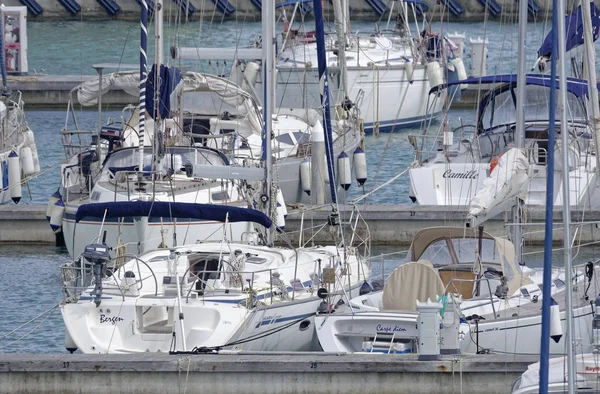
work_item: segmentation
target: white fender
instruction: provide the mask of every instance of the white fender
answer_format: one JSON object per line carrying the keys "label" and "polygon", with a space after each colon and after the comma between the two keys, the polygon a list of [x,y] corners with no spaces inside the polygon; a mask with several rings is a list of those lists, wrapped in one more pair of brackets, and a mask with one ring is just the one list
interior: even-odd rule
{"label": "white fender", "polygon": [[[286,208],[284,203],[283,205],[279,202],[279,198],[277,198],[276,211],[276,225],[277,229],[281,231],[284,230],[285,226],[285,216],[286,216],[285,212]],[[279,195],[279,191],[277,194]]]}
{"label": "white fender", "polygon": [[302,190],[308,195],[311,196],[311,162],[308,158],[303,160],[300,164],[300,178]]}
{"label": "white fender", "polygon": [[40,168],[39,157],[35,143],[35,140],[33,131],[27,129],[26,134],[27,146],[29,146],[32,151],[32,155],[34,164],[34,169],[35,173],[39,173],[41,170]]}
{"label": "white fender", "polygon": [[353,154],[355,174],[355,178],[360,186],[364,185],[367,179],[367,168],[366,155],[364,151],[359,147],[357,147]]}
{"label": "white fender", "polygon": [[260,67],[258,63],[254,62],[248,62],[243,72],[244,79],[242,84],[241,86],[245,88],[245,86],[243,85],[250,84],[253,88],[256,84],[256,83]]}
{"label": "white fender", "polygon": [[413,83],[414,77],[414,69],[413,64],[410,59],[407,59],[405,63],[405,68],[406,78],[409,82],[411,84]]}
{"label": "white fender", "polygon": [[443,84],[443,74],[440,65],[437,61],[433,61],[426,64],[426,72],[429,82],[430,87],[434,87]]}
{"label": "white fender", "polygon": [[54,205],[52,211],[50,221],[50,226],[55,233],[57,233],[61,231],[64,212],[65,210],[64,202],[60,198]]}
{"label": "white fender", "polygon": [[551,308],[550,325],[550,337],[557,343],[559,342],[563,334],[562,330],[562,326],[560,316],[560,311],[558,303],[552,298],[551,301],[551,305],[550,310]]}
{"label": "white fender", "polygon": [[35,166],[33,158],[33,154],[30,147],[24,146],[20,151],[21,163],[24,175],[29,176],[35,174]]}
{"label": "white fender", "polygon": [[53,209],[56,202],[62,198],[58,190],[57,189],[50,198],[47,206],[46,215],[47,220],[50,221]]}
{"label": "white fender", "polygon": [[[465,66],[463,61],[461,57],[456,57],[449,62],[454,65],[457,73],[457,76],[459,80],[463,80],[467,79],[467,75]],[[460,84],[460,89],[466,89],[468,85],[464,84]]]}
{"label": "white fender", "polygon": [[349,156],[343,151],[338,157],[338,169],[340,184],[344,189],[344,190],[348,190],[351,185],[352,181],[351,167],[350,160]]}
{"label": "white fender", "polygon": [[284,215],[284,217],[287,217],[288,213],[285,203],[282,191],[280,188],[277,188],[276,200],[278,205],[282,207],[282,211]]}
{"label": "white fender", "polygon": [[19,202],[22,196],[21,174],[21,170],[20,161],[18,154],[13,150],[8,157],[8,177],[10,193],[11,198],[15,203]]}
{"label": "white fender", "polygon": [[65,347],[70,353],[74,353],[78,348],[74,341],[70,335],[67,328],[65,326],[64,331],[64,341]]}

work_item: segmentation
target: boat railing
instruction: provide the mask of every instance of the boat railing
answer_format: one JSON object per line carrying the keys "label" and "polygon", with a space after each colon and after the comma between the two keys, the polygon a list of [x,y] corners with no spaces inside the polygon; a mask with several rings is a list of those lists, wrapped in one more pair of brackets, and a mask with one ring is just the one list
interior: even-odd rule
{"label": "boat railing", "polygon": [[[494,317],[497,317],[495,303],[499,302],[499,298],[494,299],[494,293],[490,284],[490,279],[484,277],[466,278],[455,278],[450,279],[447,284],[445,289],[446,293],[462,295],[464,300],[475,301],[480,300],[484,302],[480,305],[477,305],[477,307],[485,306],[489,303],[491,306]],[[472,294],[480,291],[483,282],[487,287],[487,294],[477,295]],[[465,294],[465,290],[470,290],[470,294]],[[466,289],[463,291],[463,284],[466,284]],[[494,279],[493,280],[498,281],[498,279]]]}
{"label": "boat railing", "polygon": [[[332,207],[329,205],[315,205],[303,208],[300,212],[300,225],[298,230],[292,231],[286,231],[287,236],[298,233],[298,247],[304,247],[313,246],[318,237],[328,229],[337,235],[336,243],[343,240],[345,246],[357,248],[366,256],[370,256],[371,241],[370,232],[368,224],[360,212],[356,204],[352,204],[352,209],[344,212],[340,212],[333,210],[324,221],[314,224],[316,212]],[[327,236],[331,239],[331,234]]]}
{"label": "boat railing", "polygon": [[[60,137],[61,135],[61,140],[67,159],[73,156],[82,152],[90,147],[89,140],[91,140],[91,136],[96,134],[96,131],[86,130],[82,130],[78,129],[74,130],[69,130],[65,128],[59,131]],[[89,137],[86,141],[83,137],[88,137]]]}
{"label": "boat railing", "polygon": [[[138,292],[142,291],[144,287],[144,281],[149,278],[153,278],[155,291],[157,296],[158,284],[156,275],[150,266],[144,261],[132,254],[127,254],[113,258],[103,266],[103,280],[109,278],[113,279],[115,283],[103,283],[107,291],[117,288],[124,301],[127,290],[134,286]],[[81,256],[74,261],[60,265],[61,273],[63,292],[67,301],[75,299],[82,294],[93,285],[95,280],[93,271],[94,265]],[[121,268],[125,262],[130,262],[134,262],[133,270],[124,271]],[[133,272],[136,280],[128,283],[125,279],[129,272]],[[148,271],[150,275],[142,276],[142,264]]]}
{"label": "boat railing", "polygon": [[[246,294],[246,304],[248,308],[252,308],[257,300],[264,302],[268,300],[272,304],[279,299],[284,300],[291,299],[290,292],[307,291],[317,290],[312,287],[306,287],[297,277],[288,284],[279,279],[278,269],[267,268],[260,270],[250,271],[231,269],[208,270],[204,269],[196,270],[191,266],[179,277],[180,289],[180,294],[188,303],[190,298],[212,296],[220,294],[225,295]],[[144,261],[133,255],[128,254],[113,259],[106,263],[103,270],[103,294],[111,294],[116,290],[124,301],[127,295],[138,295],[144,290],[144,281],[151,280],[154,284],[154,296],[159,296],[159,283],[163,285],[162,294],[166,296],[165,277],[160,280],[156,272]],[[94,266],[82,257],[60,266],[61,271],[62,287],[66,302],[75,301],[87,291],[91,290],[95,282],[93,270]],[[258,277],[264,278],[268,274],[268,285],[257,286]],[[127,270],[121,268],[126,261],[131,267]],[[224,264],[231,264],[224,260],[220,260]],[[171,296],[176,296],[177,288]],[[94,293],[92,289],[90,296]]]}
{"label": "boat railing", "polygon": [[465,125],[459,127],[451,132],[452,141],[448,141],[447,147],[445,148],[443,133],[431,134],[409,134],[408,139],[410,145],[413,146],[417,160],[420,163],[429,158],[433,157],[445,149],[451,155],[457,155],[464,145],[468,150],[472,150],[472,143],[476,128],[474,125]]}

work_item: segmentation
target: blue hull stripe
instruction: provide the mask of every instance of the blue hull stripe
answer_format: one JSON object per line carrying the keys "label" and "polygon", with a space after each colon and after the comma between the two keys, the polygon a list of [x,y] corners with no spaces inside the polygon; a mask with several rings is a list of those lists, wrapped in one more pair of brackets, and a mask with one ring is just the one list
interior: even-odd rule
{"label": "blue hull stripe", "polygon": [[313,316],[316,313],[312,313],[308,314],[298,315],[293,316],[283,317],[275,319],[268,319],[264,320],[257,324],[255,328],[258,328],[262,326],[284,322],[296,320],[299,320]]}

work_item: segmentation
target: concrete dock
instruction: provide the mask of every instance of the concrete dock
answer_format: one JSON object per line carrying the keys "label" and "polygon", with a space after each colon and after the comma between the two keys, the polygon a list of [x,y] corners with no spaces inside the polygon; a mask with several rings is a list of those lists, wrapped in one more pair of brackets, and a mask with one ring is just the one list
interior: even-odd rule
{"label": "concrete dock", "polygon": [[298,393],[329,394],[444,393],[489,394],[510,392],[512,384],[530,364],[539,361],[536,357],[489,355],[444,356],[440,361],[417,361],[417,355],[353,355],[314,353],[282,353],[171,355],[167,354],[144,353],[132,355],[33,354],[0,354],[0,393],[95,393],[147,393],[276,394]]}
{"label": "concrete dock", "polygon": [[[26,109],[39,108],[50,108],[65,109],[71,97],[69,92],[82,83],[92,79],[97,80],[97,75],[54,75],[33,74],[22,76],[8,76],[8,86],[14,92],[21,92],[23,101],[25,102]],[[123,90],[112,90],[102,96],[103,106],[112,106],[119,109],[128,104],[136,104],[140,98],[126,94]],[[470,86],[461,93],[461,99],[452,103],[452,108],[465,107],[474,108],[477,102],[478,97],[481,98],[482,94],[478,94],[478,89],[473,86]],[[75,94],[73,97],[76,109],[80,107]],[[491,86],[486,84],[482,89],[483,95]],[[87,107],[91,110],[95,110],[97,107]]]}
{"label": "concrete dock", "polygon": [[[391,204],[383,205],[369,205],[361,208],[360,212],[366,224],[358,224],[357,231],[361,236],[365,235],[368,227],[372,244],[389,245],[409,245],[417,231],[427,227],[452,225],[462,227],[466,226],[467,209],[454,207],[407,205]],[[41,243],[54,244],[61,239],[61,233],[57,234],[53,233],[45,217],[46,205],[19,205],[9,204],[0,206],[0,243]],[[571,212],[572,230],[578,229],[581,243],[596,242],[600,234],[597,223],[600,223],[600,211],[579,211],[575,210]],[[545,217],[544,209],[540,207],[526,209],[525,239],[528,245],[542,245],[544,240],[543,224]],[[304,214],[304,228],[325,223],[331,211],[330,207],[308,212]],[[297,244],[298,233],[302,220],[302,215],[291,211],[286,219],[286,230],[292,243]],[[493,235],[505,237],[509,230],[502,215],[485,223],[485,229]],[[554,214],[555,225],[554,240],[558,243],[562,242],[562,211],[556,210]],[[327,231],[322,231],[315,236],[315,242],[322,244],[331,243],[331,234]],[[341,218],[347,220],[351,211],[350,206],[341,206]],[[309,235],[312,230],[305,230],[304,239]],[[576,224],[583,221],[587,224]]]}

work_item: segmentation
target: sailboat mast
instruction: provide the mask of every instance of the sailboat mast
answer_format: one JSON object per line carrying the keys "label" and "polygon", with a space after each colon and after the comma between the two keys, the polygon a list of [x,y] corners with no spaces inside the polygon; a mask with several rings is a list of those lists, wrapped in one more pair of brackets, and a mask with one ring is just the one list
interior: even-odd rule
{"label": "sailboat mast", "polygon": [[152,171],[157,171],[162,167],[161,162],[164,150],[162,135],[164,135],[164,122],[161,116],[161,83],[166,83],[166,81],[161,81],[161,66],[164,60],[163,41],[163,0],[156,0],[155,6],[154,43],[154,70],[153,92],[154,98],[153,103],[154,107],[151,112],[154,120],[153,150]]}
{"label": "sailboat mast", "polygon": [[313,9],[315,21],[315,28],[317,48],[318,69],[319,79],[322,83],[323,89],[321,93],[321,106],[324,112],[324,128],[325,144],[327,164],[327,170],[329,175],[331,196],[333,205],[337,203],[337,197],[336,192],[337,182],[334,169],[333,141],[330,108],[330,104],[326,57],[326,51],[324,39],[324,27],[323,8],[321,0],[313,0]]}
{"label": "sailboat mast", "polygon": [[[271,195],[272,180],[272,156],[271,152],[272,124],[272,116],[274,112],[276,75],[275,70],[274,33],[275,13],[274,0],[267,0],[263,3],[262,12],[262,65],[264,85],[263,83],[263,115],[264,125],[263,146],[263,160],[265,164],[266,178],[265,176],[266,183],[264,192],[267,197],[268,214],[270,217],[271,211],[271,200],[274,196]],[[271,231],[267,229],[267,243],[271,245]]]}
{"label": "sailboat mast", "polygon": [[[566,99],[567,86],[566,73],[566,59],[565,14],[564,1],[558,0],[555,12],[558,16],[557,28],[558,40],[559,91],[560,124],[561,128],[562,152],[563,228],[565,278],[566,286],[565,292],[566,304],[566,321],[567,325],[566,342],[567,346],[568,374],[568,390],[569,394],[575,394],[575,369],[574,346],[573,342],[574,338],[574,326],[572,313],[573,307],[573,294],[571,238],[570,223],[571,223],[570,210],[569,150],[569,139]],[[597,85],[592,85],[589,90],[595,90]],[[548,149],[554,149],[550,145]],[[595,67],[591,69],[595,72]]]}
{"label": "sailboat mast", "polygon": [[342,5],[341,0],[333,0],[334,14],[336,32],[338,44],[337,46],[338,54],[337,54],[340,71],[342,77],[343,91],[344,98],[348,98],[348,87],[347,64],[345,52],[346,46],[346,36],[344,30],[345,24],[344,17],[345,17]]}
{"label": "sailboat mast", "polygon": [[[516,119],[515,142],[516,148],[521,149],[524,147],[525,125],[525,118],[524,113],[525,103],[526,75],[526,59],[527,37],[527,31],[528,3],[525,1],[520,1],[518,19],[519,23],[518,42],[518,56],[517,79],[516,108]],[[513,232],[512,236],[515,249],[516,260],[518,264],[522,265],[522,229],[519,224],[513,227]],[[521,211],[522,201],[517,198],[517,204],[512,210],[513,222],[520,224],[522,220],[521,215]]]}
{"label": "sailboat mast", "polygon": [[597,81],[595,69],[596,59],[592,31],[591,12],[590,8],[592,4],[587,0],[581,0],[582,17],[584,30],[584,54],[586,63],[584,79],[588,80],[588,91],[591,110],[591,124],[593,129],[594,141],[596,149],[596,168],[600,171],[600,154],[597,153],[600,148],[600,108],[598,95],[598,91],[595,87],[597,86]]}
{"label": "sailboat mast", "polygon": [[148,16],[148,6],[146,0],[142,0],[141,9],[140,28],[141,26],[140,55],[140,89],[139,112],[139,161],[138,168],[140,179],[144,169],[144,156],[145,124],[145,117],[146,107],[145,109],[146,95],[147,67],[147,40],[148,34],[147,30]]}
{"label": "sailboat mast", "polygon": [[155,5],[155,64],[157,65],[157,69],[164,61],[163,36],[163,17],[164,13],[163,4],[163,0],[156,0]]}
{"label": "sailboat mast", "polygon": [[[556,88],[557,66],[556,62],[557,52],[557,29],[558,13],[553,13],[552,22],[551,75],[549,105],[549,119],[547,161],[546,199],[544,249],[543,279],[542,286],[542,312],[541,331],[540,364],[539,392],[543,393],[548,391],[549,374],[549,353],[551,306],[552,262],[553,228],[554,172],[555,149],[556,121]],[[553,0],[553,9],[556,9],[556,4],[558,0]]]}

